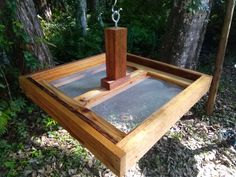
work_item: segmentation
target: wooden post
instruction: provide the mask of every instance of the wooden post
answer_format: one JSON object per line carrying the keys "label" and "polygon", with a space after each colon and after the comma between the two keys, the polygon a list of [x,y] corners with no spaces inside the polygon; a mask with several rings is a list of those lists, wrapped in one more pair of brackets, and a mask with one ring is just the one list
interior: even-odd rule
{"label": "wooden post", "polygon": [[[107,77],[103,79],[102,79],[101,83],[102,87],[104,87],[109,90],[118,85],[127,80],[126,75],[126,67],[127,47],[127,28],[117,27],[111,27],[113,28],[109,28],[105,29],[105,37],[106,57],[106,69]],[[117,81],[119,80],[119,84],[114,83]],[[113,86],[110,85],[112,84]]]}
{"label": "wooden post", "polygon": [[209,96],[207,104],[207,114],[210,115],[213,113],[214,107],[215,102],[219,85],[221,75],[222,71],[225,54],[226,49],[231,25],[235,4],[235,0],[228,0],[227,3],[227,8],[221,35],[220,43],[219,44],[218,51],[216,59],[215,71],[214,74],[210,89]]}

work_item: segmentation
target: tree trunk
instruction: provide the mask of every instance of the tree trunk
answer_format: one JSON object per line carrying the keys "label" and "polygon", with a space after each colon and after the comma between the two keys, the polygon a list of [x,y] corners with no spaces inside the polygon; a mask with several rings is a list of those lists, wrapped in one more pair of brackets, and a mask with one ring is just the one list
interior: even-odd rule
{"label": "tree trunk", "polygon": [[50,5],[47,0],[34,0],[35,6],[38,14],[44,18],[45,20],[50,21],[52,18],[52,13]]}
{"label": "tree trunk", "polygon": [[24,30],[30,39],[30,43],[27,48],[35,57],[37,57],[41,65],[45,67],[45,66],[49,66],[53,65],[52,57],[48,47],[43,41],[43,34],[42,29],[38,20],[33,0],[25,0],[23,1],[19,0],[18,2],[17,0],[16,18],[22,23],[23,27]]}
{"label": "tree trunk", "polygon": [[102,28],[104,27],[104,23],[102,17],[103,7],[104,9],[103,5],[104,7],[104,1],[102,0],[98,1],[100,0],[88,0],[87,3],[87,5],[91,15],[91,18],[89,20],[90,24],[92,24],[99,23]]}
{"label": "tree trunk", "polygon": [[2,10],[2,8],[3,8],[5,4],[5,0],[0,0],[0,10]]}
{"label": "tree trunk", "polygon": [[89,6],[91,11],[95,11],[98,10],[99,4],[99,0],[87,0],[87,2],[88,8]]}
{"label": "tree trunk", "polygon": [[197,67],[198,62],[198,58],[200,53],[204,38],[209,17],[212,5],[213,0],[200,0],[201,4],[200,5],[200,9],[196,8],[195,14],[190,10],[191,4],[194,0],[173,0],[173,7],[170,14],[168,24],[168,30],[164,36],[163,43],[162,41],[162,46],[159,52],[161,57],[163,61],[176,65],[180,67],[193,69]]}
{"label": "tree trunk", "polygon": [[82,35],[85,36],[86,36],[87,32],[87,4],[86,0],[79,0],[78,4],[77,15],[77,24],[82,31]]}

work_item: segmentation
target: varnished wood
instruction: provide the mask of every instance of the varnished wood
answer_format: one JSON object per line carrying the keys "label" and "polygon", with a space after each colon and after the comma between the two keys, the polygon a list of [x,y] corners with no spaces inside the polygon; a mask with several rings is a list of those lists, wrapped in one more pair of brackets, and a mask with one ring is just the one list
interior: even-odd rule
{"label": "varnished wood", "polygon": [[148,75],[152,76],[152,77],[166,81],[180,86],[184,88],[188,86],[192,83],[193,83],[193,81],[188,79],[184,78],[165,72],[153,69],[152,68],[141,65],[135,63],[129,62],[127,62],[127,65],[136,69],[140,69],[148,72]]}
{"label": "varnished wood", "polygon": [[121,84],[111,90],[109,88],[108,90],[104,89],[100,89],[92,90],[84,94],[74,98],[74,100],[78,101],[79,103],[85,107],[90,108],[117,94],[131,87],[135,84],[136,84],[143,79],[147,77],[147,72],[142,70],[137,70],[129,74],[129,80],[127,80],[127,82]]}
{"label": "varnished wood", "polygon": [[[52,97],[57,101],[63,105],[69,110],[76,114],[77,116],[90,125],[98,131],[105,137],[107,138],[114,143],[116,143],[121,139],[123,138],[123,134],[117,129],[115,129],[115,132],[109,131],[112,130],[113,126],[110,126],[110,129],[106,129],[102,124],[97,123],[97,121],[93,121],[94,118],[92,117],[86,117],[85,114],[91,112],[91,111],[85,108],[78,106],[80,105],[72,102],[76,102],[75,101],[68,97],[64,97],[66,98],[66,100],[62,99],[64,98],[62,97],[56,93],[46,86],[41,84],[29,77],[30,78],[26,78],[31,82],[37,87],[39,88],[47,94]],[[119,137],[119,135],[122,135],[122,136]],[[74,103],[75,105],[75,106],[73,105]],[[116,134],[113,134],[114,133]],[[114,135],[116,136],[113,136]]]}
{"label": "varnished wood", "polygon": [[127,29],[125,28],[117,27],[113,27],[111,28],[106,28],[105,31],[105,37],[106,57],[106,72],[107,76],[101,80],[101,86],[107,90],[111,90],[126,82],[128,82],[130,76],[126,75],[126,71],[127,43]]}
{"label": "varnished wood", "polygon": [[216,60],[215,69],[214,75],[209,94],[209,96],[207,104],[207,114],[210,115],[213,113],[215,102],[219,86],[221,76],[223,68],[225,53],[228,41],[228,38],[230,30],[233,17],[234,10],[235,4],[235,0],[228,0],[227,3],[227,8],[221,35],[221,38],[219,44]]}
{"label": "varnished wood", "polygon": [[64,85],[66,85],[74,81],[82,79],[84,76],[85,75],[81,75],[74,77],[70,78],[66,78],[68,79],[62,82],[54,83],[53,82],[53,86],[56,87],[60,87]]}
{"label": "varnished wood", "polygon": [[105,78],[101,79],[101,87],[102,87],[108,90],[112,90],[119,86],[124,84],[128,82],[129,82],[130,78],[130,75],[127,75],[123,77],[115,80],[110,80],[107,78]]}
{"label": "varnished wood", "polygon": [[63,100],[72,107],[76,110],[80,108],[80,107],[79,103],[67,96],[62,92],[53,86],[48,83],[44,80],[43,79],[40,83],[46,88],[49,90],[58,97]]}
{"label": "varnished wood", "polygon": [[58,97],[64,101],[71,106],[72,106],[73,109],[78,111],[84,115],[89,118],[94,122],[101,128],[109,134],[115,141],[116,142],[118,142],[126,136],[126,134],[117,129],[112,125],[107,122],[91,111],[87,109],[82,107],[82,105],[80,105],[80,102],[78,102],[63,94],[62,92],[51,85],[47,83],[43,80],[42,82],[41,80],[41,84],[51,91]]}
{"label": "varnished wood", "polygon": [[81,119],[73,112],[69,110],[62,104],[49,95],[29,81],[26,77],[20,77],[20,83],[21,87],[25,92],[27,96],[31,98],[34,102],[54,118],[68,131],[96,156],[99,159],[117,175],[121,175],[121,172],[124,172],[125,154],[122,150],[113,143],[106,138],[100,133],[88,124]]}
{"label": "varnished wood", "polygon": [[194,81],[201,77],[202,73],[197,72],[192,70],[187,69],[179,68],[173,65],[172,65],[157,61],[158,60],[153,60],[143,57],[131,54],[127,54],[127,61],[142,65],[147,67],[155,69],[161,71],[171,74]]}
{"label": "varnished wood", "polygon": [[201,76],[200,78],[188,87],[153,114],[134,130],[130,133],[116,145],[125,151],[127,160],[126,167],[128,169],[134,165],[157,141],[181,118],[208,90],[211,82],[211,77],[205,76]]}
{"label": "varnished wood", "polygon": [[127,28],[115,27],[111,27],[113,28],[106,28],[105,31],[105,37],[106,57],[106,70],[107,76],[106,78],[108,81],[115,80],[119,79],[126,76],[126,67],[127,47]]}
{"label": "varnished wood", "polygon": [[90,57],[88,57],[88,58],[66,64],[60,65],[54,68],[47,70],[42,71],[31,75],[33,79],[34,79],[38,81],[44,80],[48,82],[64,77],[72,74],[76,72],[85,70],[88,68],[99,65],[100,64],[104,64],[105,62],[105,53]]}
{"label": "varnished wood", "polygon": [[101,117],[95,113],[88,109],[78,109],[77,111],[79,112],[90,119],[91,120],[104,130],[109,133],[109,136],[110,134],[115,141],[113,142],[115,143],[121,141],[126,135],[127,134],[121,131],[111,124],[106,121]]}
{"label": "varnished wood", "polygon": [[[105,55],[104,54],[82,61],[80,61],[58,67],[55,69],[45,71],[20,78],[20,85],[27,95],[38,105],[47,112],[77,139],[87,148],[100,160],[117,175],[121,176],[150,149],[152,145],[156,143],[161,136],[168,131],[171,126],[185,113],[208,91],[211,80],[210,76],[197,72],[178,68],[167,64],[150,60],[144,58],[129,54],[131,58],[127,65],[139,70],[130,73],[130,82],[122,84],[113,90],[107,90],[100,88],[93,90],[74,98],[65,97],[65,95],[54,86],[51,85],[50,82],[69,75],[75,73],[89,69],[105,63]],[[159,109],[132,131],[127,134],[123,133],[104,119],[91,111],[92,107],[120,93],[137,84],[147,77],[154,77],[184,87],[185,89]]]}

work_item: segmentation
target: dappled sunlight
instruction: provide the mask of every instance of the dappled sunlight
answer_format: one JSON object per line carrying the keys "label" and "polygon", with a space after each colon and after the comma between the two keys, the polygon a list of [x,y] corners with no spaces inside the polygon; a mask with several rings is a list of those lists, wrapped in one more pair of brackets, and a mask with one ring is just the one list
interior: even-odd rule
{"label": "dappled sunlight", "polygon": [[226,145],[225,142],[222,142],[218,139],[217,132],[210,132],[210,134],[215,134],[210,137],[202,137],[201,135],[207,135],[205,131],[210,129],[208,128],[202,128],[205,124],[204,122],[194,121],[190,122],[182,121],[175,125],[170,132],[157,143],[154,146],[139,162],[140,167],[142,171],[145,171],[147,176],[215,176],[229,176],[233,177],[236,172],[235,166],[236,158],[236,153],[235,149]]}
{"label": "dappled sunlight", "polygon": [[10,155],[11,158],[25,164],[21,171],[23,176],[35,176],[43,176],[47,175],[51,176],[58,175],[67,176],[78,175],[82,174],[90,176],[99,176],[99,173],[106,170],[99,161],[95,159],[93,155],[83,147],[73,138],[69,134],[66,130],[60,128],[56,131],[50,131],[46,133],[39,136],[35,136],[31,137],[30,141],[21,149],[16,152]]}
{"label": "dappled sunlight", "polygon": [[[221,141],[218,137],[219,127],[210,125],[206,121],[193,118],[184,119],[180,121],[158,142],[147,153],[137,164],[127,171],[126,177],[133,176],[137,177],[160,176],[197,176],[201,177],[206,176],[231,176],[233,177],[236,172],[235,166],[236,158],[236,151],[232,147]],[[85,148],[65,130],[58,126],[57,129],[53,129],[37,135],[31,135],[30,139],[15,152],[11,152],[9,156],[11,160],[7,165],[18,166],[23,176],[40,176],[51,175],[71,176],[75,175],[80,176],[93,176],[112,177],[116,176],[98,160]]]}
{"label": "dappled sunlight", "polygon": [[[232,148],[225,146],[224,142],[218,141],[217,131],[213,131],[205,122],[190,119],[192,120],[184,120],[178,123],[157,143],[147,153],[137,164],[127,171],[126,177],[133,176],[141,177],[150,176],[224,176],[222,175],[232,176],[236,173],[235,166],[236,151]],[[39,136],[31,137],[31,142],[25,148],[20,150],[11,157],[20,161],[25,161],[26,165],[22,173],[29,175],[37,174],[38,176],[42,176],[46,174],[62,174],[62,176],[84,175],[95,176],[109,176],[111,177],[116,176],[91,154],[87,149],[80,145],[78,141],[71,137],[67,131],[59,127],[60,130],[50,131]]]}

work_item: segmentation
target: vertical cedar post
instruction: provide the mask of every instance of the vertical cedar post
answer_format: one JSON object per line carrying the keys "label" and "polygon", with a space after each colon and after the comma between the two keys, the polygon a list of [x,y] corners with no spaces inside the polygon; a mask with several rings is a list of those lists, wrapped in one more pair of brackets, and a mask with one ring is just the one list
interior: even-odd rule
{"label": "vertical cedar post", "polygon": [[219,44],[218,51],[216,59],[215,71],[211,85],[209,93],[209,96],[207,104],[207,114],[210,115],[213,113],[214,107],[215,102],[219,85],[221,75],[223,67],[224,58],[227,45],[228,39],[229,34],[232,20],[234,11],[235,1],[236,0],[228,0],[227,3],[226,16],[225,14],[224,24],[222,29],[221,38]]}
{"label": "vertical cedar post", "polygon": [[116,27],[111,27],[113,28],[109,28],[105,29],[105,39],[106,55],[107,79],[110,80],[116,80],[126,76],[126,66],[127,46],[127,30],[126,28]]}
{"label": "vertical cedar post", "polygon": [[102,79],[101,82],[102,87],[106,88],[106,89],[110,90],[121,84],[127,80],[126,73],[126,68],[127,48],[127,28],[117,27],[114,27],[110,28],[106,28],[105,31],[105,38],[106,58],[106,71],[107,77]]}

